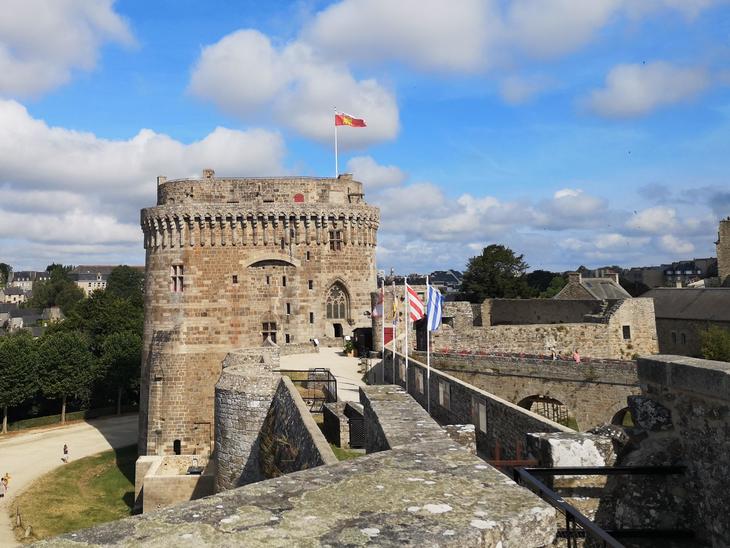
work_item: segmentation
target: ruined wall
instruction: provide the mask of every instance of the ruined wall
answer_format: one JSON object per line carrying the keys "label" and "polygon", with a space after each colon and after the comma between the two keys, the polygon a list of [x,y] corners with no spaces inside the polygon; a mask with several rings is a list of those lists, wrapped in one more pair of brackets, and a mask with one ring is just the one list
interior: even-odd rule
{"label": "ruined wall", "polygon": [[588,314],[596,314],[600,312],[602,303],[594,299],[584,300],[570,300],[564,301],[549,299],[486,299],[481,306],[482,325],[545,324],[579,323],[584,321],[584,317]]}
{"label": "ruined wall", "polygon": [[[486,326],[487,310],[483,310],[481,320],[485,326],[474,325],[474,313],[470,303],[446,303],[444,314],[444,323],[432,336],[432,348],[441,351],[477,351],[540,355],[549,355],[552,349],[563,355],[570,355],[577,348],[581,355],[594,358],[629,359],[637,355],[652,354],[658,351],[653,303],[653,299],[626,299],[615,303],[600,317],[591,318],[591,323],[507,325]],[[526,319],[530,316],[521,304],[516,317]],[[583,306],[569,302],[564,305],[572,313]],[[508,317],[506,308],[498,316],[504,320]],[[628,338],[624,332],[624,326],[629,328]],[[557,312],[553,311],[553,318],[557,317]]]}
{"label": "ruined wall", "polygon": [[[604,520],[613,517],[615,525],[622,527],[683,526],[693,529],[700,539],[716,547],[725,547],[730,536],[730,522],[727,518],[726,496],[730,489],[730,363],[675,356],[660,355],[650,358],[641,358],[638,362],[638,373],[643,395],[630,399],[630,407],[637,427],[643,432],[635,438],[634,450],[619,456],[616,465],[685,465],[685,474],[668,478],[662,489],[655,492],[649,491],[641,478],[627,482],[612,482],[607,486],[614,491],[599,512]],[[670,512],[669,508],[682,510]]]}
{"label": "ruined wall", "polygon": [[[556,361],[525,358],[433,353],[431,357],[432,366],[463,381],[515,404],[519,404],[531,396],[544,396],[556,399],[565,405],[581,430],[609,423],[616,413],[627,406],[627,397],[640,393],[636,361],[593,361],[579,364],[569,360]],[[423,362],[425,353],[417,352],[415,356]]]}
{"label": "ruined wall", "polygon": [[718,272],[722,285],[730,285],[730,217],[729,217],[720,221],[718,232],[718,240],[716,243],[716,247],[718,262]]}
{"label": "ruined wall", "polygon": [[[497,443],[499,445],[502,458],[515,458],[518,452],[518,446],[524,449],[525,434],[535,432],[573,432],[570,428],[559,424],[507,401],[491,393],[467,383],[453,376],[432,367],[430,371],[430,415],[441,424],[475,424],[478,453],[486,458],[495,458]],[[393,380],[393,368],[389,366],[392,358],[392,351],[386,350],[386,365],[383,369],[385,383],[393,383],[406,389],[406,374],[408,378],[407,391],[423,408],[428,408],[429,385],[426,365],[418,360],[410,359],[407,373],[405,369],[405,358],[396,352],[396,378]],[[442,405],[440,395],[440,386],[443,382],[448,393],[448,406]],[[478,407],[480,403],[485,407],[485,424],[480,424]]]}
{"label": "ruined wall", "polygon": [[[375,252],[379,210],[364,203],[361,184],[344,175],[338,178],[216,179],[209,174],[202,180],[160,181],[157,206],[142,210],[141,218],[146,254],[145,293],[145,318],[141,388],[139,443],[140,454],[171,454],[175,440],[180,440],[183,453],[209,452],[213,441],[213,394],[223,358],[231,348],[258,346],[263,342],[267,326],[276,325],[276,343],[306,343],[312,338],[334,337],[336,328],[346,335],[359,327],[369,327],[370,293],[375,286]],[[336,286],[344,289],[343,307],[334,314],[342,317],[328,319],[327,294]]]}
{"label": "ruined wall", "polygon": [[702,357],[702,342],[700,333],[711,325],[715,325],[725,329],[730,330],[730,322],[691,320],[663,318],[656,318],[659,349],[659,353],[666,354],[681,355],[691,357]]}

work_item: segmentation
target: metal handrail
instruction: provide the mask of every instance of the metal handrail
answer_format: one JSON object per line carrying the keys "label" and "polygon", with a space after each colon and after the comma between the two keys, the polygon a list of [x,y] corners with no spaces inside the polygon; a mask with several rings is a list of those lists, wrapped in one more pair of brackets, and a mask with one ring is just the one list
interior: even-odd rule
{"label": "metal handrail", "polygon": [[686,471],[686,467],[682,465],[675,465],[671,466],[626,466],[604,467],[597,466],[593,467],[536,467],[524,468],[529,474],[542,473],[553,475],[659,475],[667,475],[682,474]]}
{"label": "metal handrail", "polygon": [[588,535],[602,542],[604,546],[615,548],[625,548],[623,545],[586,517],[554,491],[545,485],[531,474],[523,467],[519,467],[514,469],[513,475],[515,482],[519,484],[523,481],[536,491],[553,506],[563,512],[569,525],[571,521],[581,526]]}

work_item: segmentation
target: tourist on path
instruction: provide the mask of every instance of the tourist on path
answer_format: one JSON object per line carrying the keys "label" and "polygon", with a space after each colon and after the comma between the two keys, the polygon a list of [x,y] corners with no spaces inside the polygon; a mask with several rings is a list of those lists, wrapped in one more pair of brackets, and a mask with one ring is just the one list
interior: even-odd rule
{"label": "tourist on path", "polygon": [[69,462],[70,456],[69,449],[67,444],[64,444],[63,449],[63,451],[62,462],[67,463]]}

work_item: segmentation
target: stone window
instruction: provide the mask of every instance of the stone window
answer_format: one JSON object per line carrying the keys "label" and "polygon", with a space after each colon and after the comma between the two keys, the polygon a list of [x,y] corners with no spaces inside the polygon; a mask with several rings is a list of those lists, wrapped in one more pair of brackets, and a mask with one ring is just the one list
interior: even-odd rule
{"label": "stone window", "polygon": [[349,317],[349,298],[346,289],[339,282],[335,282],[329,289],[326,296],[326,315],[328,319],[345,319]]}
{"label": "stone window", "polygon": [[266,284],[269,285],[270,285],[270,275],[266,275]]}
{"label": "stone window", "polygon": [[308,289],[311,290],[313,289],[313,280],[308,280]]}
{"label": "stone window", "polygon": [[680,340],[682,345],[685,345],[687,341],[685,333],[681,333],[680,336]]}
{"label": "stone window", "polygon": [[673,344],[676,344],[677,342],[677,333],[674,331],[672,331],[671,334],[671,339]]}
{"label": "stone window", "polygon": [[282,286],[285,287],[286,287],[287,284],[287,280],[286,276],[282,276]]}
{"label": "stone window", "polygon": [[178,293],[184,292],[183,291],[184,286],[183,265],[172,265],[170,271],[171,272],[170,287],[171,292]]}
{"label": "stone window", "polygon": [[416,369],[416,373],[415,377],[416,383],[416,389],[419,394],[424,394],[424,387],[425,383],[424,380],[425,376],[425,372],[420,369]]}
{"label": "stone window", "polygon": [[280,242],[280,246],[281,250],[285,250],[285,239],[283,238],[281,238]]}
{"label": "stone window", "polygon": [[626,325],[624,325],[623,327],[622,325],[623,339],[626,340],[630,340],[631,338],[631,331],[630,326]]}
{"label": "stone window", "polygon": [[483,433],[487,433],[486,416],[486,403],[483,399],[472,396],[472,422],[477,430]]}
{"label": "stone window", "polygon": [[236,275],[232,275],[232,282],[233,284],[237,284],[238,282],[238,276]]}
{"label": "stone window", "polygon": [[329,230],[329,242],[330,250],[337,251],[342,250],[342,230]]}
{"label": "stone window", "polygon": [[291,303],[286,303],[286,314],[289,315],[291,314]]}
{"label": "stone window", "polygon": [[180,455],[181,453],[181,440],[177,439],[173,441],[173,451],[175,455]]}
{"label": "stone window", "polygon": [[262,324],[263,328],[262,331],[263,341],[266,342],[270,338],[272,342],[276,343],[277,326],[275,322],[265,322]]}
{"label": "stone window", "polygon": [[308,262],[311,258],[311,253],[312,252],[308,251],[306,253],[306,259]]}
{"label": "stone window", "polygon": [[439,380],[439,404],[446,409],[450,410],[451,390],[451,384],[443,380]]}
{"label": "stone window", "polygon": [[291,338],[289,333],[285,334],[285,341],[287,344],[291,342]]}
{"label": "stone window", "polygon": [[309,323],[312,324],[314,323],[314,314],[315,313],[311,312],[309,314]]}

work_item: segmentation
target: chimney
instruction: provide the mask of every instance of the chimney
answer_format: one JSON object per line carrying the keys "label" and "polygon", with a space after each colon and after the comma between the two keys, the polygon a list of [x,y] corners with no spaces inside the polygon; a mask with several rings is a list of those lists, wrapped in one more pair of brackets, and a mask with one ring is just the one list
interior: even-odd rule
{"label": "chimney", "polygon": [[569,272],[568,275],[568,283],[571,284],[580,284],[582,280],[582,276],[580,272]]}
{"label": "chimney", "polygon": [[202,174],[204,179],[213,179],[215,175],[215,171],[213,169],[207,168],[209,169],[203,169],[203,174]]}
{"label": "chimney", "polygon": [[619,284],[619,274],[614,272],[610,272],[605,275],[605,277],[606,277],[613,280],[616,284]]}

